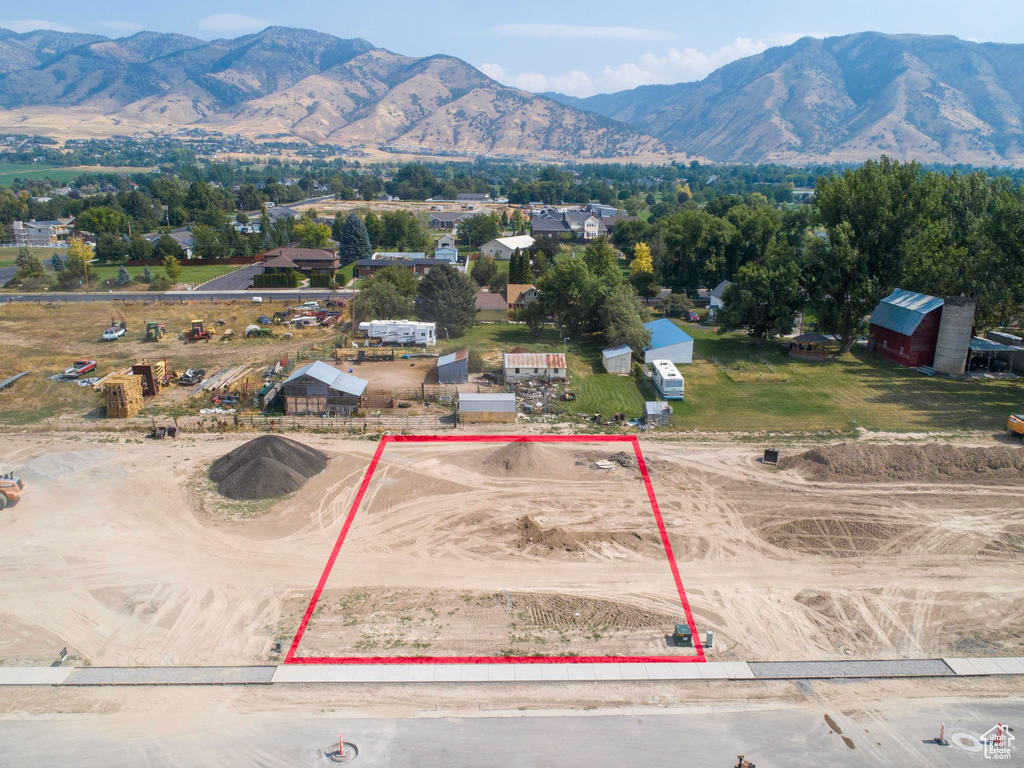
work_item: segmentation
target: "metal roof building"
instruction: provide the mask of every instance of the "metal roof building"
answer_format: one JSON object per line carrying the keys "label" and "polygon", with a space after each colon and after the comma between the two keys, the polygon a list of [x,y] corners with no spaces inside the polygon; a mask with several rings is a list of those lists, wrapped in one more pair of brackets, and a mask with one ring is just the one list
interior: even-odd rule
{"label": "metal roof building", "polygon": [[667,360],[679,364],[687,364],[692,363],[693,348],[693,338],[667,318],[657,320],[643,324],[652,336],[649,346],[644,349],[644,363],[650,363],[656,360]]}
{"label": "metal roof building", "polygon": [[325,384],[329,389],[355,396],[362,395],[366,388],[368,382],[358,377],[341,371],[321,361],[316,361],[296,369],[285,381],[286,385],[304,376],[308,376]]}
{"label": "metal roof building", "polygon": [[605,370],[610,373],[621,374],[629,374],[631,366],[632,350],[628,345],[621,345],[614,348],[607,348],[602,351],[602,363]]}
{"label": "metal roof building", "polygon": [[504,373],[506,380],[510,381],[536,379],[566,379],[566,359],[564,353],[505,353],[504,358]]}
{"label": "metal roof building", "polygon": [[450,384],[465,383],[468,379],[468,361],[469,353],[468,349],[462,349],[439,357],[437,363],[438,381],[442,384]]}
{"label": "metal roof building", "polygon": [[912,336],[926,315],[944,305],[943,299],[916,292],[900,289],[896,289],[878,304],[870,318],[869,323],[908,336]]}
{"label": "metal roof building", "polygon": [[515,395],[511,393],[459,393],[458,400],[458,407],[459,419],[465,422],[511,422],[515,420],[516,412],[516,406]]}

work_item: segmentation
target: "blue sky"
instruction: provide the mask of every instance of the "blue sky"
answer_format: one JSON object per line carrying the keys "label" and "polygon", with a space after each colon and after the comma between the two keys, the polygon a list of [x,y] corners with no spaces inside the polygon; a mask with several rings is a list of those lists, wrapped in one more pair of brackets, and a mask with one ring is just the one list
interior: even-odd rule
{"label": "blue sky", "polygon": [[206,39],[238,36],[273,24],[316,29],[343,37],[362,37],[379,46],[413,56],[441,53],[459,56],[502,82],[535,91],[552,90],[583,96],[651,83],[697,80],[729,61],[809,35],[820,37],[867,30],[951,35],[982,42],[1024,42],[1024,20],[1019,1],[998,0],[970,2],[899,0],[736,2],[732,0],[656,2],[646,0],[528,3],[501,3],[484,0],[383,0],[354,3],[349,0],[275,2],[255,0],[239,5],[196,0],[131,3],[97,0],[88,3],[52,0],[36,5],[10,3],[0,14],[0,26],[18,31],[45,28],[93,32],[119,38],[142,29],[187,34]]}

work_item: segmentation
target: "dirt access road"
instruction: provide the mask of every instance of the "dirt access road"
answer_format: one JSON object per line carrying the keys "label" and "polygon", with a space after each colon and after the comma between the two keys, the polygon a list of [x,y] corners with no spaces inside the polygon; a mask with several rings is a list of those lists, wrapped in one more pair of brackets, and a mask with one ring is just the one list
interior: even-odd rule
{"label": "dirt access road", "polygon": [[[320,436],[298,437],[333,456],[327,470],[279,503],[219,502],[203,478],[209,462],[246,440],[244,435],[193,435],[158,443],[100,433],[23,435],[8,432],[0,442],[0,466],[21,471],[29,487],[25,500],[0,516],[0,664],[49,664],[64,645],[80,663],[99,665],[166,664],[242,664],[280,660],[271,648],[277,639],[287,648],[342,525],[376,442]],[[763,660],[1022,654],[1024,587],[1019,577],[1024,550],[1024,485],[1011,474],[948,473],[937,480],[885,482],[885,474],[837,481],[813,479],[800,468],[779,471],[760,466],[749,443],[642,441],[644,451],[697,627],[717,635],[710,659]],[[581,653],[591,644],[617,654],[653,644],[676,615],[664,552],[647,537],[652,529],[637,499],[635,469],[593,470],[594,448],[528,455],[524,466],[505,467],[482,456],[402,451],[368,494],[367,515],[352,528],[352,549],[343,552],[322,613],[315,617],[310,640],[330,651],[374,652],[397,641],[396,654],[515,647],[549,653],[553,645]],[[493,596],[504,588],[527,610],[518,627],[493,622],[505,613]],[[416,590],[433,590],[441,626],[431,626]],[[513,644],[512,633],[530,636]]]}

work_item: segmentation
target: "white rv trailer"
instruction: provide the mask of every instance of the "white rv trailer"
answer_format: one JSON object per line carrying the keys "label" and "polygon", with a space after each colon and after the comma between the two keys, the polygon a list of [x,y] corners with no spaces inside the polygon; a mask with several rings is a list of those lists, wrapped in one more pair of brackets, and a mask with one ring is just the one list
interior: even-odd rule
{"label": "white rv trailer", "polygon": [[673,363],[667,360],[654,360],[652,363],[654,384],[661,395],[667,400],[684,400],[684,378]]}
{"label": "white rv trailer", "polygon": [[403,345],[434,346],[436,342],[436,323],[405,320],[374,320],[358,324],[360,331],[366,334],[368,339],[378,339],[387,344]]}

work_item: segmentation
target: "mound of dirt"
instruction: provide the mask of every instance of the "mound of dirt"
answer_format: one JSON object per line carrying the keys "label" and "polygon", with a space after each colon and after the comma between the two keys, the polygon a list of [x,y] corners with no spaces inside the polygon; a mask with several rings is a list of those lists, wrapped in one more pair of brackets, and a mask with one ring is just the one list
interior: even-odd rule
{"label": "mound of dirt", "polygon": [[658,544],[653,537],[648,540],[643,534],[634,532],[594,531],[571,531],[555,526],[546,528],[529,516],[523,516],[517,521],[516,528],[517,538],[514,544],[518,550],[533,546],[541,547],[552,551],[571,552],[581,552],[596,545],[613,543],[635,551]]}
{"label": "mound of dirt", "polygon": [[536,474],[545,465],[543,448],[535,443],[527,442],[511,442],[492,452],[482,462],[482,466],[490,473],[502,476],[528,476]]}
{"label": "mound of dirt", "polygon": [[307,479],[326,469],[327,458],[325,454],[296,441],[273,435],[268,435],[254,439],[214,461],[209,468],[208,477],[217,484],[218,490],[222,495],[235,499],[267,499],[285,495],[300,489]]}
{"label": "mound of dirt", "polygon": [[796,456],[784,458],[779,465],[785,469],[795,469],[805,476],[816,480],[885,482],[890,481],[928,481],[956,483],[1001,482],[1024,482],[1024,448],[1000,447],[963,447],[939,444],[915,445],[882,445],[840,444],[812,449]]}
{"label": "mound of dirt", "polygon": [[609,460],[616,463],[625,468],[633,468],[637,467],[637,461],[634,455],[624,452],[618,452],[609,456]]}

